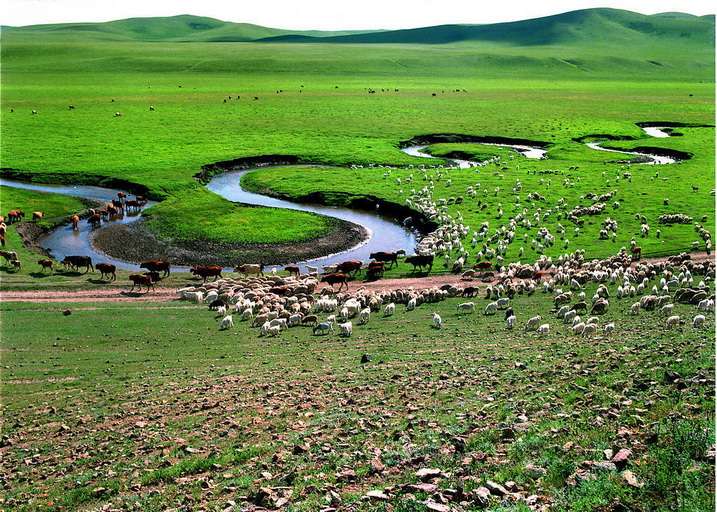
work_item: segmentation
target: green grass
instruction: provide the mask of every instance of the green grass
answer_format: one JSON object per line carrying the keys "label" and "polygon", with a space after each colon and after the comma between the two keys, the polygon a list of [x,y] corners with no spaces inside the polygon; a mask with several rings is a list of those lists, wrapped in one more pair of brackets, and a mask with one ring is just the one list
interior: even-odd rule
{"label": "green grass", "polygon": [[[624,314],[631,300],[614,301],[601,323],[616,321],[616,333],[589,339],[573,336],[547,312],[553,300],[539,294],[515,297],[519,328],[507,333],[501,318],[457,314],[458,299],[423,305],[408,313],[400,304],[394,317],[374,316],[369,324],[355,327],[350,341],[334,335],[312,337],[310,328],[295,328],[277,338],[262,338],[245,323],[223,333],[205,305],[173,310],[174,302],[127,308],[127,304],[64,305],[7,303],[2,305],[4,433],[14,444],[2,448],[7,474],[6,505],[18,510],[52,510],[51,500],[69,506],[97,506],[110,498],[152,510],[188,494],[212,506],[227,502],[227,493],[239,502],[256,500],[261,487],[276,489],[278,499],[291,488],[290,505],[297,510],[316,510],[330,487],[344,503],[360,510],[375,510],[376,504],[360,499],[370,489],[386,489],[394,508],[419,506],[433,495],[414,492],[415,504],[402,486],[419,482],[414,472],[424,467],[439,468],[446,474],[436,481],[441,489],[463,488],[467,494],[489,482],[514,482],[520,495],[538,494],[555,510],[594,510],[617,501],[634,510],[707,510],[714,506],[714,467],[705,456],[714,443],[714,339],[711,327],[699,331],[688,325],[667,332],[662,317],[646,312],[635,318]],[[574,483],[576,472],[605,459],[604,450],[632,449],[627,466],[642,486],[630,486],[619,471],[588,470],[596,478]],[[522,322],[537,312],[553,325],[547,338],[521,330]],[[440,332],[430,327],[434,310],[443,315],[445,328]],[[530,477],[523,469],[530,463],[546,470],[543,478]],[[681,389],[664,377],[665,369],[680,373]],[[676,313],[688,319],[695,306],[676,304]],[[377,356],[371,364],[358,363],[364,352]],[[351,468],[357,476],[347,481],[338,475]],[[466,510],[481,510],[479,502],[470,500]],[[386,468],[377,474],[371,467],[378,461]],[[27,504],[24,494],[44,497]],[[499,507],[500,498],[492,497],[489,508]],[[74,312],[68,317],[60,313],[68,306]],[[510,506],[525,507],[519,499]]]}
{"label": "green grass", "polygon": [[[691,153],[694,158],[666,174],[690,176],[705,192],[714,187],[714,128],[679,129],[685,136],[668,139],[647,139],[634,123],[664,120],[695,125],[714,124],[713,57],[713,49],[694,42],[689,46],[639,44],[629,49],[642,63],[626,60],[620,47],[593,49],[581,43],[574,46],[370,45],[210,43],[113,43],[11,42],[3,43],[2,147],[4,175],[44,182],[120,181],[165,203],[150,211],[152,228],[162,238],[196,238],[224,242],[292,241],[332,229],[330,222],[301,214],[260,211],[238,207],[200,189],[194,178],[205,165],[264,155],[289,155],[304,163],[338,165],[337,173],[323,173],[316,183],[294,174],[286,184],[268,183],[279,191],[300,190],[304,193],[345,191],[361,193],[366,184],[377,198],[404,203],[392,188],[381,187],[370,172],[348,173],[351,164],[405,166],[427,163],[399,152],[398,144],[420,134],[450,133],[530,139],[552,144],[547,162],[521,162],[522,169],[567,169],[578,164],[586,173],[615,172],[619,164],[602,165],[608,154],[588,150],[572,140],[598,133],[633,140],[610,143],[616,147],[654,146]],[[491,198],[484,211],[467,213],[464,208],[450,207],[450,215],[459,211],[473,229],[491,218],[498,200]],[[684,249],[688,237],[685,233],[661,243],[669,252]],[[702,195],[696,204],[689,200],[690,215],[696,218],[711,201]],[[590,256],[601,256],[613,250],[602,247]],[[36,158],[37,140],[42,140],[42,158]],[[301,226],[305,229],[284,233],[285,226]],[[670,65],[657,66],[646,61],[661,59]],[[707,229],[714,230],[713,215],[708,215]],[[511,181],[524,174],[503,172]],[[680,68],[672,59],[678,57],[689,69]],[[565,61],[581,60],[581,70]],[[218,212],[216,216],[201,215],[202,210]]]}

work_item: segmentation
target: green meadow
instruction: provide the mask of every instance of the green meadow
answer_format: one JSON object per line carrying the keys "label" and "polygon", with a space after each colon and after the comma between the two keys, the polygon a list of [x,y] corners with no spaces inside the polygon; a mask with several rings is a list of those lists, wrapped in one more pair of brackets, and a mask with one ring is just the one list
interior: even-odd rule
{"label": "green meadow", "polygon": [[[206,165],[249,157],[288,155],[303,163],[336,166],[336,171],[282,174],[282,184],[261,178],[266,188],[288,195],[337,190],[404,203],[376,172],[349,173],[346,167],[380,165],[401,168],[426,164],[425,160],[403,154],[398,147],[415,136],[442,133],[524,139],[550,144],[547,161],[524,160],[501,171],[506,196],[486,198],[487,210],[453,207],[474,230],[513,197],[505,183],[519,179],[545,196],[548,205],[565,195],[554,186],[547,193],[529,180],[525,171],[580,169],[582,190],[598,193],[608,189],[602,174],[619,175],[621,164],[604,164],[620,157],[589,149],[575,140],[596,135],[624,140],[609,143],[615,148],[655,147],[691,154],[680,166],[659,166],[662,174],[670,177],[671,207],[664,210],[700,219],[707,214],[706,228],[713,230],[714,146],[714,46],[709,44],[710,20],[641,18],[659,26],[661,32],[636,30],[632,12],[595,10],[561,20],[543,19],[545,33],[574,34],[571,42],[562,37],[546,42],[515,41],[516,26],[505,41],[469,32],[457,41],[454,27],[414,34],[415,38],[452,34],[450,44],[403,43],[397,34],[394,42],[375,44],[315,40],[311,42],[166,42],[146,27],[113,25],[113,35],[123,26],[125,41],[107,42],[87,28],[87,41],[62,39],[71,29],[3,29],[2,166],[4,175],[42,182],[95,182],[99,179],[123,180],[134,190],[165,201],[148,212],[157,235],[166,239],[226,239],[225,226],[241,218],[242,225],[286,226],[286,213],[241,208],[205,191],[195,178]],[[462,195],[466,184],[497,186],[485,171],[451,172],[455,191],[447,197]],[[681,137],[658,139],[648,136],[634,123],[661,122],[686,124]],[[689,247],[690,232],[682,232],[669,239],[646,242],[650,252],[679,251]],[[286,234],[279,228],[257,234],[257,240],[283,242],[311,236],[316,220],[302,233]],[[635,214],[661,211],[658,205],[640,205],[629,188],[620,186],[620,196]],[[622,210],[617,221],[626,226],[616,243],[624,246],[636,231]],[[653,166],[633,166],[633,186],[642,187]],[[200,235],[191,232],[199,211],[216,211],[216,216],[203,219]],[[662,201],[664,189],[645,189],[650,201]],[[505,152],[489,147],[481,152],[504,160]],[[595,257],[613,253],[612,248],[593,252]],[[151,43],[136,34],[155,34]],[[331,230],[331,223],[323,222],[318,231]],[[554,28],[576,25],[578,32]],[[695,184],[700,193],[687,194]],[[253,236],[245,230],[242,241]]]}
{"label": "green meadow", "polygon": [[[161,510],[412,511],[690,512],[714,510],[714,312],[708,312],[704,327],[691,326],[696,306],[673,301],[683,323],[669,329],[658,311],[627,312],[636,298],[617,299],[610,283],[610,306],[593,337],[579,336],[554,316],[553,293],[519,294],[512,301],[519,323],[508,331],[502,314],[483,316],[486,290],[476,279],[479,296],[424,303],[411,312],[399,303],[392,317],[377,311],[349,337],[315,335],[304,325],[267,338],[234,315],[235,327],[221,332],[217,315],[204,306],[177,300],[135,300],[125,270],[111,284],[88,272],[42,271],[14,225],[9,225],[4,248],[17,252],[23,269],[0,266],[0,291],[68,295],[59,302],[4,300],[0,304],[2,368],[1,509],[25,511]],[[519,218],[504,260],[532,263],[541,256],[532,243],[542,227],[557,237],[541,254],[554,257],[584,249],[586,260],[613,255],[634,238],[648,257],[706,248],[693,224],[715,231],[715,90],[714,17],[649,16],[609,9],[594,9],[512,24],[434,27],[400,32],[299,34],[196,17],[123,20],[111,23],[2,28],[1,177],[47,183],[118,185],[161,202],[143,212],[157,238],[181,242],[296,242],[334,230],[334,221],[316,216],[234,204],[208,191],[202,183],[211,173],[249,159],[292,160],[304,165],[257,170],[243,177],[244,187],[280,197],[345,205],[362,198],[417,208],[423,197],[440,206],[443,218],[469,227],[461,242],[473,265],[485,241],[473,233],[486,223],[489,237]],[[425,150],[437,158],[468,157],[491,163],[468,169],[448,169],[448,162],[409,156],[400,150],[412,139],[438,134],[535,140],[547,149],[546,160],[529,159],[506,147],[441,140]],[[51,229],[92,205],[66,196],[0,187],[0,210],[45,211],[38,229]],[[586,140],[624,151],[643,148],[682,156],[680,164],[648,165],[633,157],[587,148]],[[566,213],[602,202],[606,205],[599,215],[585,215],[579,231]],[[173,288],[200,284],[194,276],[175,272],[158,286]],[[637,123],[669,124],[672,138],[651,138]],[[524,330],[525,321],[538,314],[551,327],[548,335]],[[118,300],[72,301],[73,293],[94,290]],[[682,224],[660,224],[660,216],[680,213],[691,220]],[[598,236],[609,219],[618,223],[615,238]],[[693,278],[714,293],[714,272]],[[411,269],[403,262],[386,276],[408,277]],[[458,303],[475,300],[476,314],[459,313]],[[441,256],[430,273],[449,273]],[[590,282],[583,289],[589,302],[598,285]],[[432,326],[434,312],[444,318],[441,330]]]}

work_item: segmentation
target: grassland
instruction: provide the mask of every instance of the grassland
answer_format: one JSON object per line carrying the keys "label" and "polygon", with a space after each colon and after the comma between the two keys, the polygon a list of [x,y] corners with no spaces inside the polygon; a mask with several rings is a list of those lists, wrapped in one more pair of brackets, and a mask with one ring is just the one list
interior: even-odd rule
{"label": "grassland", "polygon": [[[222,332],[212,312],[174,300],[136,302],[127,292],[127,271],[111,284],[75,271],[43,275],[12,225],[6,248],[17,251],[24,269],[0,268],[2,292],[52,291],[69,297],[62,303],[2,301],[2,503],[5,510],[251,510],[260,507],[286,510],[425,511],[429,510],[714,511],[714,313],[703,330],[684,325],[668,330],[659,314],[626,315],[630,299],[614,300],[600,323],[616,322],[615,333],[578,337],[552,318],[550,294],[515,297],[519,328],[508,332],[500,317],[457,314],[457,298],[372,320],[348,338],[314,336],[302,326],[271,339],[242,324]],[[204,22],[203,33],[179,27],[185,19],[154,27],[136,21],[96,27],[38,28],[24,32],[2,31],[2,174],[48,183],[120,183],[163,202],[146,212],[159,237],[210,241],[287,241],[332,228],[331,222],[236,206],[206,191],[196,177],[211,164],[245,158],[287,156],[317,167],[262,170],[246,176],[245,186],[296,199],[309,196],[339,202],[362,195],[400,204],[434,180],[434,200],[447,199],[447,213],[475,229],[488,221],[491,232],[522,211],[555,234],[560,221],[569,229],[545,255],[585,249],[587,258],[610,255],[635,237],[650,255],[683,251],[698,239],[692,224],[658,225],[659,215],[682,212],[715,233],[714,48],[701,20],[679,19],[679,38],[666,20],[597,11],[597,17],[576,15],[541,21],[553,40],[517,40],[535,33],[511,26],[512,41],[497,41],[459,27],[400,35],[381,45],[319,42],[209,43],[207,38],[248,40],[280,33]],[[401,153],[399,146],[417,136],[441,133],[516,138],[547,143],[549,160],[535,161],[493,146],[437,143],[429,150],[438,155],[458,152],[497,158],[497,164],[461,171],[417,168],[427,161]],[[73,198],[0,188],[0,209],[45,210],[49,227],[88,206]],[[579,140],[607,137],[614,148],[652,147],[691,154],[682,164],[659,166],[605,162],[619,157],[586,148]],[[580,232],[547,209],[591,205],[585,195],[618,191],[602,215],[588,218]],[[505,260],[535,261],[535,225],[516,231],[527,255],[511,244]],[[670,139],[648,138],[636,123],[680,122]],[[537,313],[552,325],[547,337],[522,331],[521,323]],[[117,293],[112,301],[72,302],[73,291]],[[608,216],[620,224],[615,240],[599,240],[598,233]],[[674,312],[689,321],[695,307],[677,303]],[[177,288],[194,280],[175,274],[164,285]],[[639,214],[651,225],[650,237],[641,238]],[[443,330],[430,328],[434,311],[444,318]],[[475,255],[482,245],[472,243],[466,237],[463,247]],[[170,33],[189,43],[159,41]],[[405,264],[389,276],[407,277]],[[468,185],[479,190],[475,199],[466,194]],[[432,274],[449,272],[437,263]]]}
{"label": "grassland", "polygon": [[[614,334],[587,338],[571,335],[567,327],[554,325],[550,336],[506,330],[500,317],[458,314],[456,298],[383,318],[377,313],[368,325],[355,327],[352,338],[312,336],[310,328],[295,328],[277,338],[262,338],[245,323],[222,333],[212,312],[180,302],[111,305],[3,303],[4,506],[13,510],[97,510],[101,508],[159,510],[168,507],[219,510],[231,501],[244,511],[259,506],[314,511],[326,507],[360,510],[432,510],[430,503],[445,503],[453,510],[530,510],[529,504],[556,510],[609,510],[618,504],[630,510],[710,510],[714,505],[714,347],[713,324],[702,330],[686,326],[667,331],[658,315],[625,316],[626,300],[617,301],[601,322],[617,322]],[[553,306],[551,297],[539,294],[515,299],[520,322]],[[430,327],[434,311],[444,316],[443,330]],[[674,312],[688,318],[695,307],[677,304]],[[609,461],[621,450],[630,450],[627,459],[616,464]],[[493,481],[503,488],[480,497]],[[368,364],[359,361],[366,352],[374,357]],[[427,469],[437,470],[425,478],[416,472]]]}
{"label": "grassland", "polygon": [[[203,237],[210,241],[225,238],[227,224],[286,226],[285,214],[242,209],[202,190],[194,178],[205,165],[245,158],[287,154],[300,162],[345,167],[375,164],[394,166],[418,165],[424,161],[400,153],[397,146],[417,135],[443,133],[519,138],[551,143],[551,163],[525,163],[524,168],[568,168],[577,164],[596,190],[595,172],[614,174],[621,164],[603,165],[605,155],[587,151],[574,141],[597,133],[634,141],[622,141],[619,147],[652,146],[687,152],[694,156],[679,169],[706,191],[714,187],[714,130],[691,131],[688,137],[649,140],[634,123],[656,121],[712,126],[714,122],[714,49],[707,42],[709,19],[669,21],[646,17],[641,21],[659,24],[660,31],[637,30],[632,15],[610,11],[610,31],[604,25],[606,14],[598,11],[541,23],[578,23],[573,39],[532,44],[515,40],[500,42],[475,34],[450,44],[373,44],[149,42],[138,37],[153,31],[137,28],[137,23],[111,25],[110,31],[124,30],[129,42],[68,42],[39,26],[33,32],[33,43],[6,29],[3,47],[2,149],[4,173],[38,181],[80,182],[101,177],[125,181],[154,198],[168,200],[153,211],[155,232],[164,239],[191,238],[197,210],[225,212],[216,218],[203,218]],[[302,234],[287,235],[279,229],[257,233],[257,240],[283,241],[307,236],[314,224]],[[702,196],[684,213],[699,219],[710,209],[711,198]],[[399,200],[391,193],[382,194],[379,182],[368,172],[360,177],[384,200]],[[461,210],[467,225],[478,226],[490,217]],[[352,189],[339,169],[330,188]],[[179,30],[175,18],[164,28],[154,28],[157,34]],[[511,180],[524,176],[511,171],[501,173]],[[664,23],[680,26],[678,38]],[[624,26],[630,26],[631,40],[626,40]],[[295,218],[291,225],[303,225],[303,219]],[[296,188],[307,186],[301,176]],[[609,45],[619,38],[625,45]],[[488,202],[490,212],[499,201]],[[332,229],[326,222],[319,230]]]}

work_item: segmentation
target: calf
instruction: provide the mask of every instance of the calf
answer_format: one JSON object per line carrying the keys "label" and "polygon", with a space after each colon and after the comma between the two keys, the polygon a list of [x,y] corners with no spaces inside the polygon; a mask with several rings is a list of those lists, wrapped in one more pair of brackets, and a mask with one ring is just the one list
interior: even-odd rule
{"label": "calf", "polygon": [[39,261],[38,259],[38,264],[42,267],[42,271],[46,270],[44,269],[49,269],[51,273],[53,271],[53,267],[54,261],[49,259],[40,259]]}
{"label": "calf", "polygon": [[154,291],[153,283],[151,277],[143,274],[133,274],[128,277],[133,283],[130,293],[133,291],[135,286],[137,286],[140,293],[143,285],[147,287],[146,293],[148,293],[150,288]]}
{"label": "calf", "polygon": [[341,290],[344,285],[348,290],[348,276],[343,273],[337,273],[331,274],[326,275],[321,278],[321,282],[327,282],[331,287],[333,289],[334,284],[340,283],[338,291],[342,291]]}
{"label": "calf", "polygon": [[99,263],[95,265],[96,269],[100,271],[100,278],[103,279],[106,275],[109,280],[116,280],[116,266],[112,264],[104,263]]}

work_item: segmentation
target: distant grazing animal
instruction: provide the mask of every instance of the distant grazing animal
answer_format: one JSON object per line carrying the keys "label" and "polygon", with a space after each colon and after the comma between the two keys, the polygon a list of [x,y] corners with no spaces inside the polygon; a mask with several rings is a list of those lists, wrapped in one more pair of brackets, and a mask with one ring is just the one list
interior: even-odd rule
{"label": "distant grazing animal", "polygon": [[199,266],[190,268],[190,273],[198,276],[202,278],[205,283],[208,277],[214,277],[214,282],[221,276],[222,268],[218,266]]}
{"label": "distant grazing animal", "polygon": [[0,246],[4,247],[5,245],[6,247],[6,239],[4,235],[0,235]]}
{"label": "distant grazing animal", "polygon": [[328,334],[328,332],[334,332],[333,326],[332,322],[324,322],[317,324],[313,329],[313,334]]}
{"label": "distant grazing animal", "polygon": [[319,316],[311,314],[313,315],[308,315],[304,316],[301,320],[301,324],[304,325],[317,325],[318,323],[318,317]]}
{"label": "distant grazing animal", "polygon": [[18,210],[12,210],[8,212],[7,216],[7,220],[8,224],[11,224],[18,221],[23,218],[25,215],[24,211]]}
{"label": "distant grazing animal", "polygon": [[345,337],[349,337],[352,333],[352,323],[353,322],[349,321],[348,322],[339,324],[340,331],[340,335],[344,336]]}
{"label": "distant grazing animal", "polygon": [[537,330],[540,324],[541,318],[540,316],[536,316],[529,319],[525,326],[525,331],[532,330]]}
{"label": "distant grazing animal", "polygon": [[378,262],[387,262],[391,264],[389,266],[398,265],[398,254],[395,252],[376,252],[374,253],[370,253],[369,257],[374,260]]}
{"label": "distant grazing animal", "polygon": [[434,313],[433,318],[433,327],[437,329],[441,329],[442,325],[442,320],[441,316],[437,313]]}
{"label": "distant grazing animal", "polygon": [[102,217],[100,213],[94,213],[87,219],[87,223],[92,225],[93,227],[97,227],[101,225],[101,217]]}
{"label": "distant grazing animal", "polygon": [[231,328],[229,327],[234,327],[234,325],[232,315],[226,315],[222,320],[220,326],[220,330],[225,330]]}
{"label": "distant grazing animal", "polygon": [[153,282],[150,276],[142,274],[133,274],[128,277],[133,283],[130,293],[134,290],[135,286],[137,286],[140,293],[142,286],[146,286],[147,288],[146,292],[148,293],[150,288],[154,290]]}
{"label": "distant grazing animal", "polygon": [[476,270],[490,270],[493,266],[492,262],[488,261],[482,261],[476,264],[472,267]]}
{"label": "distant grazing animal", "polygon": [[537,328],[537,332],[542,335],[547,335],[549,332],[549,324],[542,324]]}
{"label": "distant grazing animal", "polygon": [[676,315],[669,317],[666,322],[666,326],[668,329],[684,323],[685,322],[681,321],[680,316]]}
{"label": "distant grazing animal", "polygon": [[346,262],[339,263],[337,267],[337,273],[352,274],[360,273],[362,265],[362,261],[344,261]]}
{"label": "distant grazing animal", "polygon": [[244,274],[245,277],[248,277],[248,275],[252,274],[264,276],[264,264],[242,264],[244,265],[239,265],[234,268],[234,272]]}
{"label": "distant grazing animal", "polygon": [[72,104],[70,104],[68,109],[71,110],[75,109],[75,106]]}
{"label": "distant grazing animal", "polygon": [[474,313],[475,311],[475,303],[473,302],[465,302],[467,303],[462,303],[458,304],[457,309],[458,307],[459,312]]}
{"label": "distant grazing animal", "polygon": [[15,271],[17,271],[21,270],[21,262],[17,259],[10,262],[12,266],[13,266]]}
{"label": "distant grazing animal", "polygon": [[162,272],[165,277],[170,275],[171,266],[168,261],[147,261],[140,264],[140,268],[146,269],[151,272]]}
{"label": "distant grazing animal", "polygon": [[44,212],[36,211],[32,213],[33,217],[33,221],[41,221],[44,216]]}
{"label": "distant grazing animal", "polygon": [[324,282],[330,285],[333,290],[334,284],[340,284],[338,291],[342,291],[341,290],[345,285],[348,290],[348,276],[343,273],[335,273],[333,274],[329,274],[325,275],[321,278],[321,282]]}
{"label": "distant grazing animal", "polygon": [[79,228],[78,223],[79,225],[79,217],[76,215],[75,214],[72,218],[72,220],[73,230],[77,231]]}
{"label": "distant grazing animal", "polygon": [[42,268],[42,272],[46,269],[49,269],[51,273],[53,270],[54,261],[49,259],[40,259],[39,261],[38,259],[38,263]]}
{"label": "distant grazing animal", "polygon": [[106,275],[109,280],[116,280],[116,267],[114,264],[104,263],[97,263],[95,266],[96,269],[100,271],[101,276],[100,277],[102,280]]}
{"label": "distant grazing animal", "polygon": [[374,280],[383,277],[385,270],[383,266],[375,266],[369,267],[366,271],[366,280]]}
{"label": "distant grazing animal", "polygon": [[506,328],[510,330],[512,330],[513,329],[515,325],[517,320],[515,316],[511,315],[505,319]]}
{"label": "distant grazing animal", "polygon": [[411,271],[414,272],[418,269],[423,269],[423,267],[429,267],[431,270],[433,263],[434,259],[434,255],[415,255],[411,256],[407,256],[405,260],[407,264],[411,264],[415,268]]}
{"label": "distant grazing animal", "polygon": [[284,269],[285,271],[289,272],[289,275],[300,275],[300,268],[297,266],[285,266]]}
{"label": "distant grazing animal", "polygon": [[630,249],[632,257],[633,255],[633,260],[639,260],[641,259],[641,255],[642,247],[640,246],[636,246]]}
{"label": "distant grazing animal", "polygon": [[85,274],[89,271],[95,272],[92,266],[92,261],[91,257],[87,256],[77,255],[72,255],[64,258],[62,262],[65,266],[69,266],[73,270],[77,271],[81,267],[86,267]]}
{"label": "distant grazing animal", "polygon": [[16,252],[12,251],[6,251],[2,250],[1,252],[0,250],[0,256],[4,257],[6,261],[6,263],[10,263],[18,259],[17,254]]}

